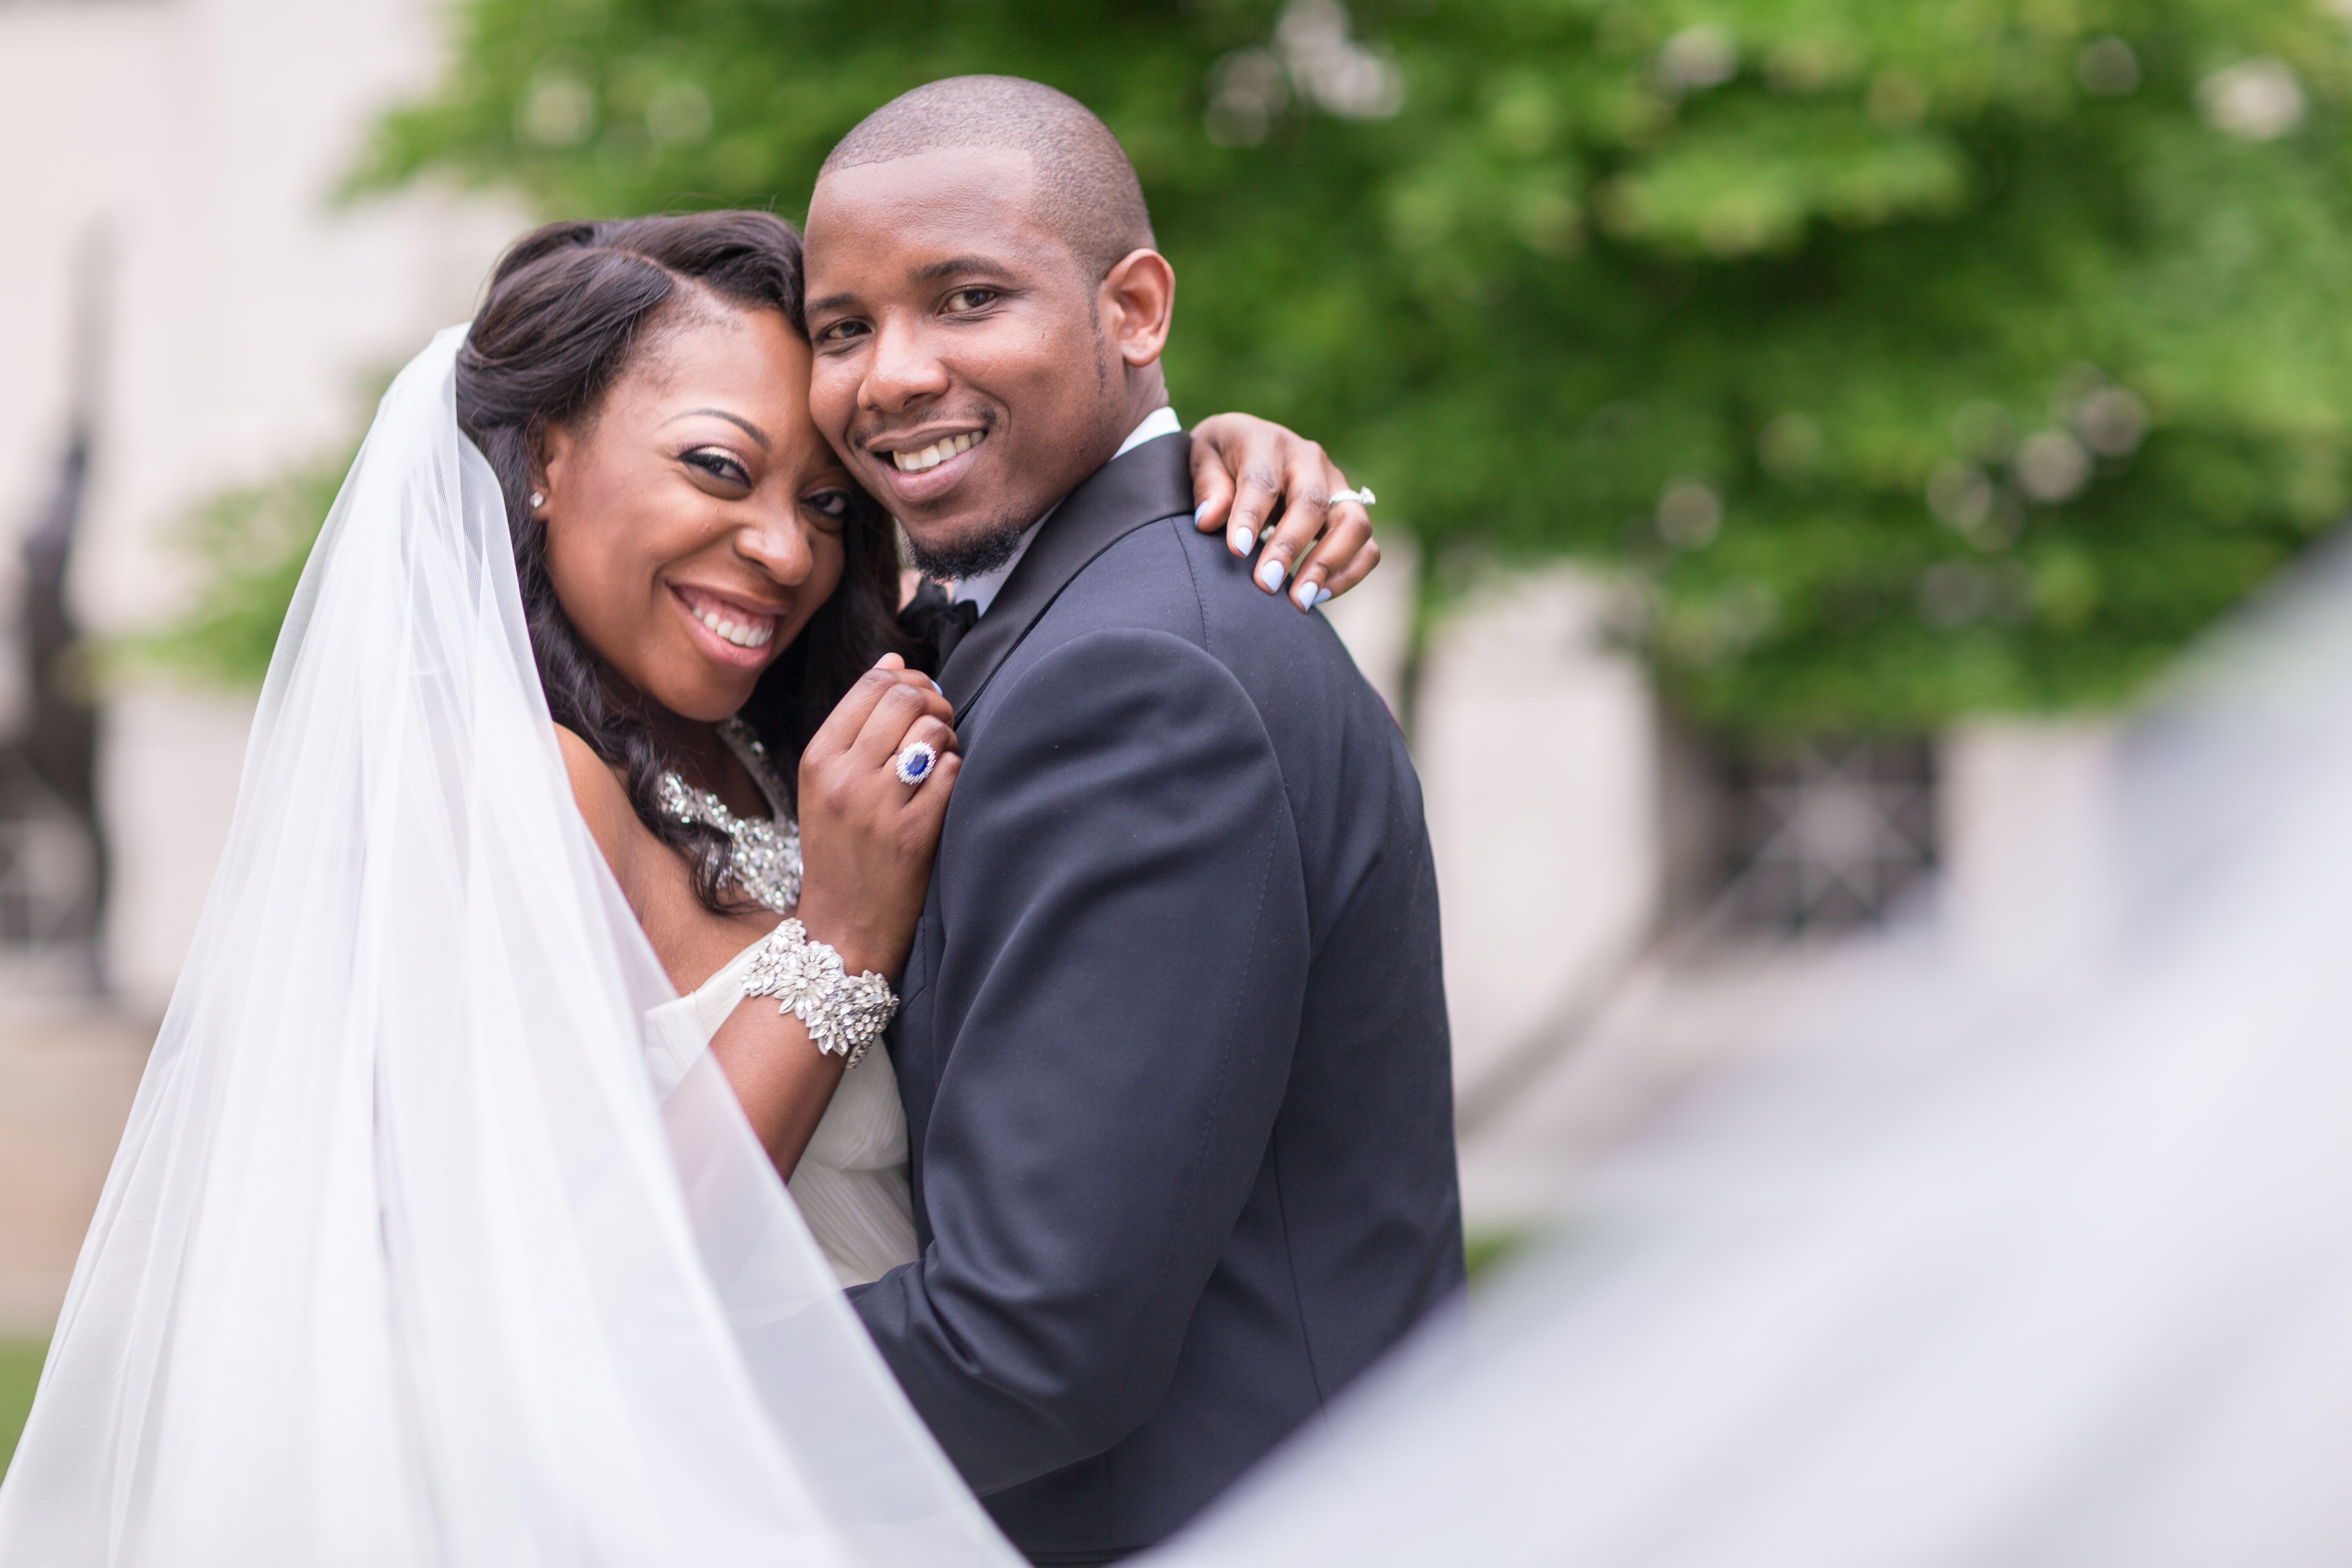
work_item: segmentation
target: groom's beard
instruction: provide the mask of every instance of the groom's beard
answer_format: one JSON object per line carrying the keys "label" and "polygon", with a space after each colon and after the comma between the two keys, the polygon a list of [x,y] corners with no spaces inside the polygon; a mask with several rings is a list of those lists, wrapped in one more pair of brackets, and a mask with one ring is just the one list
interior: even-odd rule
{"label": "groom's beard", "polygon": [[908,530],[907,542],[913,564],[923,576],[940,583],[971,578],[1000,568],[1013,558],[1030,519],[1010,518],[989,523],[969,537],[928,547]]}

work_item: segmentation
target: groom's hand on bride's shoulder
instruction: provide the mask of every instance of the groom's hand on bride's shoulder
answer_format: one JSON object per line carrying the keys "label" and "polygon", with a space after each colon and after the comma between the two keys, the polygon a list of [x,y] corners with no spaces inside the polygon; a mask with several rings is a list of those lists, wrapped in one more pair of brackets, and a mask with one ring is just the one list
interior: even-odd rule
{"label": "groom's hand on bride's shoulder", "polygon": [[798,773],[799,815],[804,870],[799,916],[811,935],[835,947],[851,971],[871,970],[897,981],[922,908],[946,806],[961,765],[950,707],[934,682],[891,654],[869,669],[845,696],[803,751]]}
{"label": "groom's hand on bride's shoulder", "polygon": [[1227,412],[1202,421],[1192,428],[1191,459],[1198,526],[1203,532],[1224,531],[1233,554],[1246,557],[1257,547],[1269,518],[1277,520],[1252,576],[1267,594],[1284,593],[1304,612],[1353,588],[1378,564],[1381,555],[1365,506],[1351,499],[1332,505],[1331,498],[1349,489],[1346,477],[1318,444],[1268,421],[1244,414]]}

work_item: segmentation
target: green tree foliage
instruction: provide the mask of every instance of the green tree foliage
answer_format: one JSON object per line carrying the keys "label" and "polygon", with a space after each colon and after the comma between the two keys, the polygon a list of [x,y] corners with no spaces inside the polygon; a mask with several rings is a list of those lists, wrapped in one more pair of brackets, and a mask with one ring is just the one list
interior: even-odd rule
{"label": "green tree foliage", "polygon": [[1182,408],[1248,407],[1312,431],[1446,556],[1574,552],[1625,569],[1625,618],[1686,706],[1717,723],[1775,731],[1932,725],[1958,711],[2109,703],[2344,510],[2352,377],[2352,171],[2344,128],[2352,47],[2346,19],[2308,0],[466,0],[456,61],[436,96],[387,120],[362,185],[440,171],[524,187],[550,215],[753,203],[797,216],[831,140],[896,91],[956,71],[1018,72],[1063,87],[1099,110],[1132,152],[1182,289],[1171,380]]}
{"label": "green tree foliage", "polygon": [[5,1474],[29,1414],[46,1350],[45,1345],[31,1342],[0,1339],[0,1476]]}

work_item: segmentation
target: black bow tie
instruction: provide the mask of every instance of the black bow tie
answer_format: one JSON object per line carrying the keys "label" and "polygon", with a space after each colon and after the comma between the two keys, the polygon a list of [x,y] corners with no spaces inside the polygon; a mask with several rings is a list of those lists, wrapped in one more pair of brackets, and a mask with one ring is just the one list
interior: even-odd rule
{"label": "black bow tie", "polygon": [[980,607],[971,600],[950,601],[945,592],[937,584],[926,580],[899,615],[901,627],[930,652],[933,670],[940,668],[966,633],[978,622]]}

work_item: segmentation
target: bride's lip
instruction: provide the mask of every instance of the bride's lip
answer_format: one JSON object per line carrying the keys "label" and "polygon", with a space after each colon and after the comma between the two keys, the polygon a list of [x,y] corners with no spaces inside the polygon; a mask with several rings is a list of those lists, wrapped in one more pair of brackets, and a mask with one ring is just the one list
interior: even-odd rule
{"label": "bride's lip", "polygon": [[669,589],[686,621],[691,636],[709,658],[741,668],[760,668],[773,658],[784,612],[708,589],[672,584]]}

